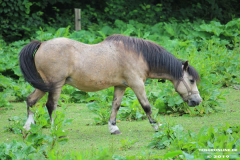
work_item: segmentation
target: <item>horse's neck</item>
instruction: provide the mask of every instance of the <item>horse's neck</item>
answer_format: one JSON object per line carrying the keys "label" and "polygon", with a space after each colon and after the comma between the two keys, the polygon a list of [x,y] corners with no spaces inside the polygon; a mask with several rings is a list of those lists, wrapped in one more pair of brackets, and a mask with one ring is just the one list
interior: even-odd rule
{"label": "horse's neck", "polygon": [[148,78],[155,79],[164,79],[169,80],[173,82],[175,80],[172,75],[171,75],[167,73],[157,73],[153,72],[148,74]]}

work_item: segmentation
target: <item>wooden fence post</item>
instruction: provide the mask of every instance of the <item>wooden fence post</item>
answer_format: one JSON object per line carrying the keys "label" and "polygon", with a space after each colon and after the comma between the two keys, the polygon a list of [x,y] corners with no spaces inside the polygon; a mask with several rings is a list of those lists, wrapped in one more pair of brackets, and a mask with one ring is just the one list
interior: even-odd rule
{"label": "wooden fence post", "polygon": [[75,8],[75,29],[76,31],[81,30],[81,9],[79,9]]}

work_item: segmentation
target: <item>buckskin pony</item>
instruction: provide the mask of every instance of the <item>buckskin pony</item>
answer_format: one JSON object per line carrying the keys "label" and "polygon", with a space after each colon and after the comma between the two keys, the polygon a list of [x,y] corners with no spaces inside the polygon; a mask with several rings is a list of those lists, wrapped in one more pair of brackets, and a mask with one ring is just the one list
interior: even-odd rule
{"label": "buckskin pony", "polygon": [[152,113],[150,105],[146,95],[144,84],[147,78],[158,79],[166,79],[172,82],[176,90],[185,102],[192,107],[200,104],[202,100],[199,94],[196,82],[199,80],[199,75],[195,69],[189,65],[189,61],[183,62],[174,57],[171,53],[167,52],[164,48],[153,42],[137,38],[120,35],[113,35],[108,37],[103,41],[97,44],[91,45],[65,38],[57,38],[43,42],[33,41],[25,46],[21,51],[19,57],[20,68],[26,81],[30,83],[35,89],[27,98],[27,111],[28,117],[24,128],[29,131],[31,124],[35,122],[33,118],[34,114],[28,107],[31,107],[48,92],[48,99],[46,104],[52,124],[53,123],[52,113],[56,110],[58,101],[63,85],[67,84],[87,92],[93,92],[105,89],[114,86],[114,91],[111,114],[108,122],[109,128],[111,134],[121,134],[116,124],[116,119],[117,113],[121,105],[122,98],[127,87],[130,87],[134,92],[154,129],[158,130],[158,124],[151,116]]}

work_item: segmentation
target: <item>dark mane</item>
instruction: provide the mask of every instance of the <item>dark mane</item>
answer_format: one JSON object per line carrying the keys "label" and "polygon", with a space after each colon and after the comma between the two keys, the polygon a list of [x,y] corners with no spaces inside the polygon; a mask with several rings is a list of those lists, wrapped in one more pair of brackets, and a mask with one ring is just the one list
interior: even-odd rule
{"label": "dark mane", "polygon": [[[106,38],[105,41],[111,41],[122,42],[127,50],[131,50],[139,55],[141,54],[145,59],[149,67],[150,71],[155,71],[164,73],[168,73],[174,77],[175,79],[179,79],[183,76],[182,69],[182,62],[176,58],[162,47],[159,45],[153,42],[137,38],[120,35],[113,35]],[[199,80],[199,76],[196,70],[191,66],[188,67],[188,72],[195,80]]]}

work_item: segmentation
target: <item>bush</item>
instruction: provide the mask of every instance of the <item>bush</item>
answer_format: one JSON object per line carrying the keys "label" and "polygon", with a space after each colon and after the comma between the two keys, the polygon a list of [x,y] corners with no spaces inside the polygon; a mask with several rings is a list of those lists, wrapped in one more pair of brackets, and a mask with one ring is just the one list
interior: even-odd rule
{"label": "bush", "polygon": [[31,10],[31,6],[35,3],[33,1],[33,3],[28,0],[20,1],[12,1],[4,0],[1,4],[0,10],[0,14],[2,15],[0,18],[0,24],[1,30],[0,35],[7,41],[19,40],[20,39],[24,37],[29,37],[32,35],[33,31],[37,31],[38,27],[42,22],[41,15],[44,13],[40,11],[35,12]]}
{"label": "bush", "polygon": [[189,20],[192,22],[200,18],[207,21],[218,20],[223,23],[226,23],[234,18],[238,18],[240,15],[238,11],[239,9],[238,2],[235,0],[221,0],[217,1],[213,0],[204,0],[200,2],[197,0],[188,1],[184,0],[179,1],[177,0],[167,0],[163,1],[151,0],[147,2],[143,0],[136,0],[126,1],[122,0],[118,1],[111,0],[103,1],[98,0],[92,1],[82,1],[66,0],[54,1],[44,0],[40,2],[36,2],[32,0],[16,1],[2,0],[0,7],[0,25],[1,29],[0,34],[0,38],[4,38],[5,41],[10,42],[22,39],[28,39],[31,37],[35,37],[35,33],[40,27],[45,28],[52,27],[56,29],[63,27],[72,26],[72,31],[74,28],[74,8],[80,8],[82,11],[82,28],[86,29],[99,27],[99,25],[104,26],[114,24],[114,21],[118,19],[127,23],[128,21],[133,19],[141,23],[152,25],[162,22],[169,22],[173,20],[178,20],[182,21]]}

